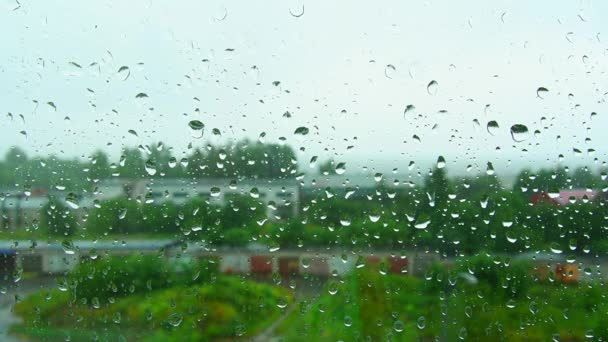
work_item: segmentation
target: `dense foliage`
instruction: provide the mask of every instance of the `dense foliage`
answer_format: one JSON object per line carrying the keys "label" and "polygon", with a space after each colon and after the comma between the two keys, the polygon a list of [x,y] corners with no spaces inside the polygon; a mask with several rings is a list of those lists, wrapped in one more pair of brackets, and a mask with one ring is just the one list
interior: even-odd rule
{"label": "dense foliage", "polygon": [[166,272],[171,266],[155,256],[145,257],[138,256],[125,259],[113,258],[85,263],[69,276],[68,285],[54,290],[40,292],[30,296],[16,305],[15,310],[24,320],[22,325],[15,327],[15,331],[39,339],[54,341],[64,340],[69,336],[73,340],[90,340],[96,338],[107,340],[125,339],[130,340],[161,341],[202,340],[243,337],[255,335],[275,320],[292,299],[291,294],[280,288],[217,274],[209,262],[195,263]]}
{"label": "dense foliage", "polygon": [[[519,262],[513,263],[509,260],[479,255],[470,259],[464,259],[450,270],[438,266],[429,271],[424,279],[382,273],[380,269],[368,267],[359,270],[340,281],[330,281],[319,299],[309,302],[304,300],[297,303],[299,310],[294,311],[283,323],[278,332],[289,341],[306,341],[319,338],[323,340],[381,340],[404,341],[441,339],[445,336],[471,340],[545,341],[550,339],[571,340],[579,341],[592,336],[596,339],[606,339],[608,335],[604,322],[608,319],[608,305],[604,299],[608,293],[601,284],[569,285],[535,281],[531,271],[532,265]],[[477,283],[466,282],[464,277],[476,277]]]}

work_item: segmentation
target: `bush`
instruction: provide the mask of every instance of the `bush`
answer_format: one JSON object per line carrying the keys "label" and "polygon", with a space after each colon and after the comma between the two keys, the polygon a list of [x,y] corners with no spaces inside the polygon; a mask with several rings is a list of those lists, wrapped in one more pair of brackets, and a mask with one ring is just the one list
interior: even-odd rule
{"label": "bush", "polygon": [[112,297],[120,297],[135,293],[165,288],[170,285],[169,271],[167,265],[158,255],[134,255],[128,257],[110,256],[95,260],[84,261],[69,275],[70,283],[75,286],[75,291],[78,297],[91,299],[96,297],[100,300]]}
{"label": "bush", "polygon": [[521,261],[501,260],[501,258],[493,258],[484,254],[479,254],[476,256],[461,260],[456,267],[457,273],[464,273],[473,275],[480,283],[489,285],[492,290],[492,293],[498,301],[507,298],[520,297],[526,294],[528,290],[533,284],[533,277],[531,273],[532,267],[527,261]]}

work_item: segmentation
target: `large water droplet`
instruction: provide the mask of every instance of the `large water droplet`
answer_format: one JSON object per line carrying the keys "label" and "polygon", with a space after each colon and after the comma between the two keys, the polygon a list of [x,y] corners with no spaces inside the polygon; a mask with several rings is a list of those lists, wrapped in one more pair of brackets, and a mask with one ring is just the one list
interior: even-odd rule
{"label": "large water droplet", "polygon": [[446,165],[446,161],[444,157],[443,156],[439,156],[437,160],[437,161],[436,165],[438,169],[441,169],[445,167]]}
{"label": "large water droplet", "polygon": [[295,129],[294,134],[299,135],[307,135],[309,132],[309,128],[302,126]]}
{"label": "large water droplet", "polygon": [[495,171],[494,172],[494,168],[491,162],[487,162],[487,166],[486,173],[488,175],[494,175]]}
{"label": "large water droplet", "polygon": [[155,162],[152,160],[147,160],[145,163],[145,171],[151,176],[155,175],[157,171]]}
{"label": "large water droplet", "polygon": [[399,320],[396,320],[393,325],[393,330],[394,328],[395,332],[400,333],[404,331],[404,328],[405,326],[403,322]]}
{"label": "large water droplet", "polygon": [[73,209],[78,209],[79,207],[79,202],[78,197],[75,193],[69,192],[71,193],[68,193],[65,199],[66,205],[67,203],[69,207]]}
{"label": "large water droplet", "polygon": [[212,197],[216,197],[220,196],[221,192],[221,189],[218,187],[212,187],[210,190],[210,194]]}
{"label": "large water droplet", "polygon": [[417,320],[417,327],[421,330],[423,330],[425,328],[426,324],[426,318],[424,316],[420,316]]}
{"label": "large water droplet", "polygon": [[66,254],[71,255],[75,254],[75,249],[74,245],[72,241],[68,239],[62,241],[62,245],[61,243],[63,249]]}
{"label": "large water droplet", "polygon": [[408,104],[404,110],[403,115],[404,113],[404,117],[409,113],[413,112],[415,110],[415,106],[411,104]]}
{"label": "large water droplet", "polygon": [[494,120],[487,122],[487,129],[488,133],[495,136],[500,127],[499,126],[498,122]]}
{"label": "large water droplet", "polygon": [[289,11],[290,15],[296,18],[298,18],[304,15],[305,11],[304,5],[302,4],[301,8],[295,9],[297,8],[290,8]]}
{"label": "large water droplet", "polygon": [[522,124],[514,124],[510,129],[511,135],[513,140],[517,142],[521,142],[525,140],[529,137],[529,132],[528,127]]}
{"label": "large water droplet", "polygon": [[183,320],[183,316],[179,313],[174,313],[168,317],[167,322],[171,325],[175,327],[179,326],[182,322]]}
{"label": "large water droplet", "polygon": [[341,175],[345,173],[346,169],[346,164],[343,162],[341,162],[337,164],[335,170],[336,174]]}
{"label": "large water droplet", "polygon": [[390,64],[387,64],[385,68],[385,76],[390,79],[392,79],[394,76],[396,72],[396,68],[394,65]]}
{"label": "large water droplet", "polygon": [[544,99],[544,96],[550,91],[547,88],[543,87],[539,87],[537,90],[537,97],[543,99]]}
{"label": "large water droplet", "polygon": [[188,125],[191,130],[191,134],[193,138],[198,139],[202,137],[204,132],[204,128],[205,126],[201,121],[197,120],[193,120],[188,123]]}
{"label": "large water droplet", "polygon": [[426,229],[429,225],[431,222],[430,218],[419,218],[416,222],[414,226],[415,228],[420,229]]}

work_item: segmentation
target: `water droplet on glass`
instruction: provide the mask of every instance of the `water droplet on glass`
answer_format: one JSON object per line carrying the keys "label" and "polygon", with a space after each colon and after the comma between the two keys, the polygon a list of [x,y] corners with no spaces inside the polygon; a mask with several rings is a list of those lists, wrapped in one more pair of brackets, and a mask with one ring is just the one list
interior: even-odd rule
{"label": "water droplet on glass", "polygon": [[439,169],[441,169],[445,167],[446,165],[446,161],[444,157],[443,156],[439,156],[437,160],[436,167]]}
{"label": "water droplet on glass", "polygon": [[351,327],[353,322],[352,323],[352,318],[349,316],[345,316],[344,321],[344,325],[347,327]]}
{"label": "water droplet on glass", "polygon": [[295,129],[294,134],[299,135],[307,135],[309,133],[309,129],[306,127],[302,126]]}
{"label": "water droplet on glass", "polygon": [[301,8],[295,9],[297,8],[291,8],[290,7],[289,12],[292,17],[298,18],[304,15],[305,11],[304,5],[302,4]]}
{"label": "water droplet on glass", "polygon": [[527,139],[529,135],[529,132],[528,127],[522,124],[514,124],[510,129],[511,135],[513,140],[517,142],[521,142]]}
{"label": "water droplet on glass", "polygon": [[551,243],[549,247],[552,253],[559,254],[561,254],[563,251],[559,243],[554,242],[552,243]]}
{"label": "water droplet on glass", "polygon": [[431,222],[430,218],[419,218],[414,225],[415,228],[420,229],[426,229],[429,225]]}
{"label": "water droplet on glass", "polygon": [[75,249],[74,245],[72,241],[68,239],[64,240],[63,240],[61,245],[65,253],[69,255],[73,255],[75,253]]}
{"label": "water droplet on glass", "polygon": [[220,196],[221,192],[221,189],[218,187],[212,187],[210,190],[210,194],[212,197],[216,197]]}
{"label": "water droplet on glass", "polygon": [[128,66],[122,66],[118,69],[117,73],[123,75],[125,75],[123,79],[124,82],[130,75],[130,70]]}
{"label": "water droplet on glass", "polygon": [[337,164],[335,170],[336,174],[341,175],[345,173],[346,169],[346,164],[343,162],[341,162]]}
{"label": "water droplet on glass", "polygon": [[394,328],[395,332],[400,333],[404,331],[404,328],[405,326],[403,322],[399,320],[396,320],[393,325],[393,330]]}
{"label": "water droplet on glass", "polygon": [[71,193],[68,193],[65,199],[66,205],[67,203],[69,207],[73,209],[78,209],[79,207],[79,202],[78,197],[75,193],[69,192]]}
{"label": "water droplet on glass", "polygon": [[193,120],[188,123],[188,125],[191,130],[191,134],[193,138],[198,139],[202,137],[203,135],[205,125],[201,121],[197,120]]}
{"label": "water droplet on glass", "polygon": [[486,173],[488,175],[494,175],[495,171],[494,172],[494,168],[491,162],[487,162],[487,166]]}
{"label": "water droplet on glass", "polygon": [[434,80],[432,80],[427,86],[427,93],[430,95],[436,95],[438,91],[438,82]]}
{"label": "water droplet on glass", "polygon": [[127,208],[122,208],[119,210],[119,214],[118,218],[121,220],[125,219],[125,218],[127,214]]}
{"label": "water droplet on glass", "polygon": [[418,329],[423,330],[425,328],[426,324],[426,318],[424,316],[420,316],[417,320],[417,325]]}
{"label": "water droplet on glass", "polygon": [[408,104],[405,108],[403,113],[404,115],[404,117],[409,113],[413,112],[415,110],[415,106],[411,104]]}
{"label": "water droplet on glass", "polygon": [[392,79],[394,76],[396,72],[396,68],[394,65],[390,64],[386,65],[384,73],[387,78]]}
{"label": "water droplet on glass", "polygon": [[487,129],[488,133],[495,136],[500,127],[499,126],[498,122],[494,120],[487,122]]}
{"label": "water droplet on glass", "polygon": [[183,316],[179,313],[174,313],[168,317],[167,322],[171,325],[175,327],[177,327],[181,324],[183,320]]}
{"label": "water droplet on glass", "polygon": [[543,87],[539,87],[537,90],[537,97],[543,99],[544,97],[549,91],[547,88]]}
{"label": "water droplet on glass", "polygon": [[328,287],[328,291],[330,295],[334,295],[337,294],[339,287],[337,282],[332,280],[329,284]]}
{"label": "water droplet on glass", "polygon": [[155,162],[151,160],[147,160],[145,163],[145,171],[151,176],[155,175],[157,171]]}

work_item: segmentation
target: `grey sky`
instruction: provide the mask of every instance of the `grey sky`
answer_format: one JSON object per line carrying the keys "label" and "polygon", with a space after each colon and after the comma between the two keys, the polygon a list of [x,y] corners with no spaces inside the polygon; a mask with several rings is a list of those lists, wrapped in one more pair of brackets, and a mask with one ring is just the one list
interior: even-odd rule
{"label": "grey sky", "polygon": [[[200,147],[204,142],[248,137],[255,140],[264,131],[268,142],[278,142],[281,136],[296,148],[307,148],[299,157],[305,162],[313,155],[345,161],[355,169],[365,165],[373,169],[405,168],[410,159],[424,166],[442,154],[457,174],[469,163],[482,169],[491,160],[498,171],[508,172],[521,166],[553,165],[563,153],[566,164],[592,164],[594,158],[605,161],[606,91],[608,3],[604,1],[397,1],[380,4],[367,1],[239,1],[124,1],[102,2],[66,1],[21,1],[21,7],[13,12],[18,3],[3,0],[0,10],[0,151],[3,155],[10,145],[19,145],[32,154],[56,154],[66,156],[87,156],[96,148],[104,148],[116,159],[121,148],[161,140],[174,148],[177,154],[186,153],[189,141]],[[511,139],[508,127],[519,122],[530,128],[530,138],[518,144]],[[192,140],[187,123],[195,118],[206,124],[205,139]],[[489,120],[496,120],[501,127],[493,137],[485,129]],[[302,138],[292,135],[297,126],[309,126],[310,134]],[[429,95],[426,87],[432,79],[439,83],[436,95]],[[573,148],[597,150],[594,156],[573,154]],[[129,66],[131,76],[123,81],[127,73],[116,73],[121,66]],[[211,138],[211,128],[220,128],[223,138]],[[541,86],[550,90],[541,100],[536,91]],[[300,12],[303,3],[306,13],[297,19],[289,12]],[[403,116],[406,105],[413,104],[417,109]],[[150,97],[142,100],[134,97],[141,91]],[[294,115],[289,119],[281,117],[286,110]],[[57,111],[45,104],[54,101]],[[591,111],[599,114],[590,121]],[[127,133],[132,128],[139,137]],[[473,120],[482,124],[476,129]]]}

